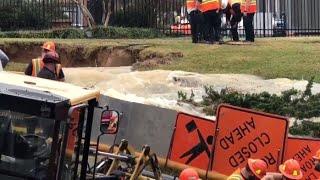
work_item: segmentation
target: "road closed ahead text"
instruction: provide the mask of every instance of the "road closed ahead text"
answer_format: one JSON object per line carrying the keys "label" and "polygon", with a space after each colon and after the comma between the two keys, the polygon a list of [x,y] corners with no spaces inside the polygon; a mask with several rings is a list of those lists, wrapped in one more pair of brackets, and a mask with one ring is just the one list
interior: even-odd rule
{"label": "road closed ahead text", "polygon": [[[282,160],[284,142],[286,137],[287,127],[287,120],[284,118],[272,117],[272,116],[228,106],[221,106],[218,111],[218,121],[217,128],[219,131],[217,134],[217,140],[215,144],[214,159],[214,164],[213,169],[221,173],[230,174],[239,167],[245,167],[248,158],[259,158],[265,161],[268,165],[270,171],[277,171],[277,161]],[[222,164],[227,166],[219,166]]]}

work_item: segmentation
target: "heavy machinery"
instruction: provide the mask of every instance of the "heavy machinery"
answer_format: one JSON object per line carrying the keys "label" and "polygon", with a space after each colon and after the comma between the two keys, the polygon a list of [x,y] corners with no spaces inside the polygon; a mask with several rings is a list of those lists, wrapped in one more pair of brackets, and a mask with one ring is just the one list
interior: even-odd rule
{"label": "heavy machinery", "polygon": [[[38,78],[15,74],[1,71],[0,74],[0,179],[12,180],[27,179],[85,179],[86,177],[91,134],[94,110],[97,106],[97,100],[100,94],[99,91],[85,89],[65,83],[52,81]],[[117,128],[117,125],[112,124],[113,128]]]}
{"label": "heavy machinery", "polygon": [[[112,134],[117,134],[120,118],[120,113],[114,110],[109,110],[108,107],[99,107],[97,102],[100,95],[99,91],[85,89],[65,83],[16,74],[2,71],[0,74],[0,179],[13,180],[27,179],[46,180],[62,180],[89,179],[120,179],[123,177],[133,180],[143,178],[162,179],[162,175],[158,164],[156,155],[151,153],[149,145],[144,146],[142,152],[139,156],[135,156],[133,152],[127,151],[128,147],[128,141],[122,140],[115,153],[106,153],[98,151],[100,136]],[[95,149],[91,141],[92,121],[100,121],[100,135]],[[103,161],[98,162],[90,162],[89,158],[99,155],[107,158]],[[145,171],[146,166],[151,166],[152,172]],[[120,171],[122,175],[117,178],[113,174]],[[121,167],[124,161],[127,166],[125,168]],[[97,109],[102,109],[101,114],[97,113]],[[103,174],[100,169],[105,169]],[[93,164],[93,168],[90,168],[90,164]],[[94,168],[94,172],[89,170]]]}
{"label": "heavy machinery", "polygon": [[[99,151],[99,142],[100,136],[104,135],[117,134],[119,123],[121,117],[120,113],[114,110],[109,110],[108,106],[102,107],[98,106],[99,91],[81,88],[67,83],[59,82],[2,71],[0,73],[0,179],[13,180],[32,179],[39,180],[54,180],[117,179],[128,179],[132,180],[141,179],[171,180],[176,178],[161,173],[159,163],[165,164],[168,161],[168,167],[179,167],[180,171],[188,166],[172,162],[159,158],[159,162],[156,155],[151,152],[151,148],[146,145],[141,149],[142,153],[137,153],[129,150],[128,142],[124,140],[115,148],[115,153],[111,152]],[[92,128],[93,121],[100,122],[100,134],[96,143],[91,141],[92,139],[91,134],[92,130],[99,130]],[[99,156],[105,158],[97,162],[95,157]]]}

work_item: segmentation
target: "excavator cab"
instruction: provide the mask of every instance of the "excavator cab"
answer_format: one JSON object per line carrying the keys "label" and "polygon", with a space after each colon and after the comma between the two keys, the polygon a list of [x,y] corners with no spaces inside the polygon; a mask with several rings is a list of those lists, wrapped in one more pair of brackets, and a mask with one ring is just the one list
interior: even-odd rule
{"label": "excavator cab", "polygon": [[[97,106],[97,100],[100,94],[99,91],[84,89],[70,84],[16,74],[2,71],[0,74],[0,179],[12,180],[29,179],[45,180],[58,179],[85,179],[87,170],[89,149],[94,111]],[[101,118],[100,114],[97,118]]]}

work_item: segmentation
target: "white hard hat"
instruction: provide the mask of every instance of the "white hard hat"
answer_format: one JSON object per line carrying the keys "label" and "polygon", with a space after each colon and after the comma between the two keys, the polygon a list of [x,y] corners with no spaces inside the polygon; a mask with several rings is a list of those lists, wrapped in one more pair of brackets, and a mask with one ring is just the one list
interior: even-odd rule
{"label": "white hard hat", "polygon": [[228,0],[222,0],[221,5],[221,9],[225,9],[226,8],[228,4]]}

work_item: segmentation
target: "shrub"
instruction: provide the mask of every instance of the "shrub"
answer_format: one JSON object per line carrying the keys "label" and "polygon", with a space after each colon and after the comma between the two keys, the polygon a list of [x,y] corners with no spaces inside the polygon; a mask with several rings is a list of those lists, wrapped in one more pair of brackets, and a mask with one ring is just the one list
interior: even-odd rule
{"label": "shrub", "polygon": [[85,37],[84,31],[79,29],[64,29],[62,30],[55,30],[51,33],[54,35],[52,36],[56,38],[67,39],[81,39]]}
{"label": "shrub", "polygon": [[[224,89],[219,92],[214,90],[212,86],[205,87],[205,94],[201,103],[196,103],[203,107],[203,111],[208,115],[215,115],[217,109],[219,104],[224,103],[240,107],[252,109],[256,110],[280,115],[290,117],[297,119],[297,120],[293,127],[290,128],[290,133],[296,135],[308,135],[316,137],[320,137],[320,123],[316,123],[305,120],[315,117],[320,117],[320,94],[311,94],[311,90],[313,83],[314,77],[309,82],[304,92],[301,92],[294,89],[289,90],[282,92],[280,96],[266,92],[261,93],[257,94],[243,94],[238,92],[231,89]],[[185,97],[183,92],[178,92],[178,96],[179,100],[187,103],[197,104],[190,101],[191,98]]]}
{"label": "shrub", "polygon": [[[105,28],[99,27],[92,30],[85,30],[72,28],[52,30],[42,31],[13,31],[1,32],[0,35],[1,38],[50,38],[73,39],[91,38],[102,39],[107,39],[105,38],[114,39],[127,38],[131,39],[148,38],[157,38],[165,36],[157,30],[153,29],[134,28],[112,27]],[[91,32],[93,37],[88,37],[85,32]]]}

